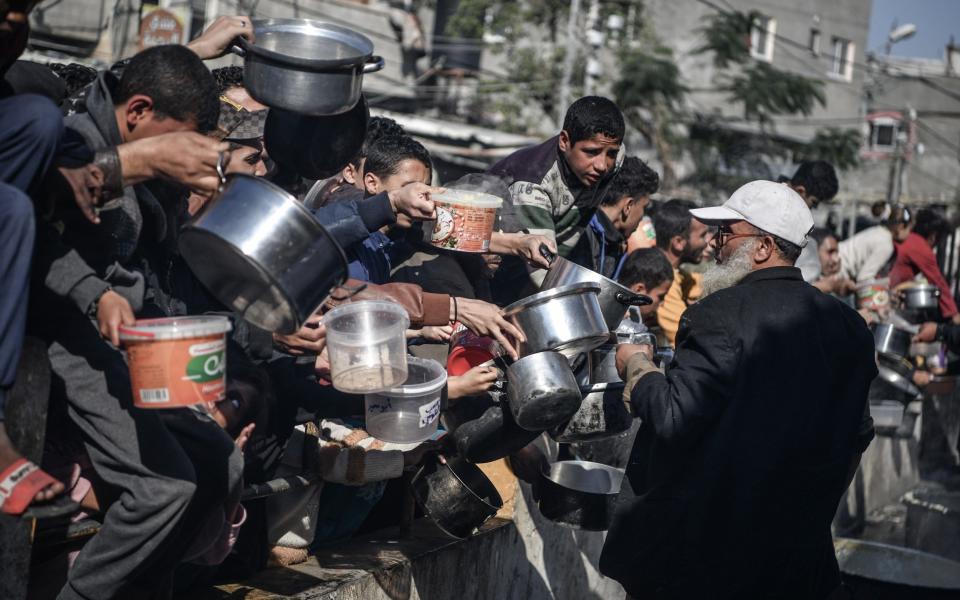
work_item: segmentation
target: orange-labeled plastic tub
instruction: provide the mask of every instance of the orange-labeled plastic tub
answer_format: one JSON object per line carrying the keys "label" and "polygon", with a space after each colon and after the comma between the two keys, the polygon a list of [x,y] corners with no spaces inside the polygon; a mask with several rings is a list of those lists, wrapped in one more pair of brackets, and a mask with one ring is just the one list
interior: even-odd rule
{"label": "orange-labeled plastic tub", "polygon": [[203,316],[138,320],[133,326],[121,326],[120,337],[127,351],[135,405],[142,408],[174,408],[222,400],[225,396],[226,380],[226,334],[232,327],[228,317]]}
{"label": "orange-labeled plastic tub", "polygon": [[459,190],[448,190],[441,194],[435,194],[430,197],[435,203],[437,213],[431,238],[431,242],[435,247],[466,252],[488,252],[496,217],[496,211],[502,204],[502,199],[489,194]]}

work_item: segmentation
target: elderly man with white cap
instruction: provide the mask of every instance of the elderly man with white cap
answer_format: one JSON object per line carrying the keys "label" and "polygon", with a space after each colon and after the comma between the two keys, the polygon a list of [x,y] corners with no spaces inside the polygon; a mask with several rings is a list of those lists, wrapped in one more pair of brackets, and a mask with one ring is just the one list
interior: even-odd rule
{"label": "elderly man with white cap", "polygon": [[794,264],[814,223],[804,200],[786,185],[758,180],[739,188],[722,206],[692,210],[694,217],[718,229],[714,242],[720,275],[711,277],[714,292],[686,310],[680,323],[675,357],[665,374],[652,365],[648,347],[620,345],[616,361],[626,384],[625,399],[641,422],[599,565],[601,572],[621,582],[631,598],[829,598],[841,587],[829,526],[839,501],[874,431],[867,409],[867,390],[876,373],[872,336],[858,313],[805,282]]}

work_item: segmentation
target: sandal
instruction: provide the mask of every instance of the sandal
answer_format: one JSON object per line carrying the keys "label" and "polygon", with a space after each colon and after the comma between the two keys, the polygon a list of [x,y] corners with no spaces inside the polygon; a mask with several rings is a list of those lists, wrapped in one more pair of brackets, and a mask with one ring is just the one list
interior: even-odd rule
{"label": "sandal", "polygon": [[21,515],[32,503],[38,492],[53,484],[57,483],[57,480],[42,470],[35,464],[25,458],[21,458],[9,465],[7,469],[0,473],[0,512],[11,515]]}

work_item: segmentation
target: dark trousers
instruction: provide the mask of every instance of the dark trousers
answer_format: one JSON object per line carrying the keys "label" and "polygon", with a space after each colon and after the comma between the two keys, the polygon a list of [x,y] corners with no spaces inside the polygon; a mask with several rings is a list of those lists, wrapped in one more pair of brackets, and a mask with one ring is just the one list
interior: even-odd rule
{"label": "dark trousers", "polygon": [[4,421],[4,408],[9,390],[13,384],[23,340],[28,300],[29,274],[35,229],[33,206],[29,194],[49,167],[60,143],[63,131],[62,116],[56,106],[49,100],[41,96],[26,94],[0,100],[0,421]]}
{"label": "dark trousers", "polygon": [[32,319],[45,334],[56,386],[66,398],[53,398],[52,402],[66,401],[68,415],[81,431],[87,452],[99,477],[119,492],[119,497],[106,510],[100,532],[81,549],[59,598],[66,599],[136,598],[169,584],[174,569],[204,521],[229,499],[240,497],[243,458],[228,435],[208,417],[190,409],[148,410],[133,406],[129,375],[123,354],[101,338],[96,325],[68,303],[46,302],[42,317]]}

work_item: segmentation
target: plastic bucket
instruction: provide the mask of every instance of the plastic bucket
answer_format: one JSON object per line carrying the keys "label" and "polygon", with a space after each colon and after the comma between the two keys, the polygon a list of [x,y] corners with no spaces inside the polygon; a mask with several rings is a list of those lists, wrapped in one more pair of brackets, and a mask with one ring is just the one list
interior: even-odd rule
{"label": "plastic bucket", "polygon": [[120,326],[120,338],[127,350],[134,405],[143,408],[173,408],[218,401],[225,397],[226,381],[226,334],[233,328],[228,317],[206,316],[180,317],[140,320],[131,326]]}
{"label": "plastic bucket", "polygon": [[447,379],[447,374],[442,364],[432,360],[409,357],[408,362],[408,376],[403,385],[378,393],[365,395],[365,429],[372,436],[383,441],[395,443],[408,443],[419,442],[429,439],[437,431],[441,407],[441,399]]}
{"label": "plastic bucket", "polygon": [[390,389],[400,385],[408,378],[405,331],[409,326],[409,318],[404,308],[395,302],[375,300],[364,300],[341,305],[329,311],[322,319],[327,330],[327,347],[330,361],[331,381],[335,388],[346,393],[371,393]]}
{"label": "plastic bucket", "polygon": [[501,198],[485,193],[456,190],[448,190],[442,194],[431,195],[437,213],[430,242],[438,248],[468,252],[488,252],[497,212],[503,202]]}

